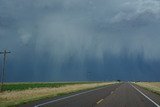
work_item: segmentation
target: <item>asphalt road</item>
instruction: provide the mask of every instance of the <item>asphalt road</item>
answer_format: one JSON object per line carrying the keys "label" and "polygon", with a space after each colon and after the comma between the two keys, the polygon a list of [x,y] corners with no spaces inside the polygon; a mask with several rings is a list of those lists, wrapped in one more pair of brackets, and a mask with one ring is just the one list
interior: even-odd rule
{"label": "asphalt road", "polygon": [[43,100],[39,101],[29,104],[22,105],[22,107],[160,107],[160,96],[156,94],[146,90],[136,85],[129,83],[121,83],[119,84],[109,85],[105,87],[88,91],[84,91],[79,93],[77,93],[67,96],[60,97],[52,99]]}

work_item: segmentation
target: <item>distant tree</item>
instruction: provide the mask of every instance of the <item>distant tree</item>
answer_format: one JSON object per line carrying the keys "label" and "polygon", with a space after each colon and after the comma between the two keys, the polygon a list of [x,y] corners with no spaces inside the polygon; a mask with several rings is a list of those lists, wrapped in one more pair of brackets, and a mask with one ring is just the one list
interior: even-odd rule
{"label": "distant tree", "polygon": [[120,82],[122,81],[118,79],[117,81]]}

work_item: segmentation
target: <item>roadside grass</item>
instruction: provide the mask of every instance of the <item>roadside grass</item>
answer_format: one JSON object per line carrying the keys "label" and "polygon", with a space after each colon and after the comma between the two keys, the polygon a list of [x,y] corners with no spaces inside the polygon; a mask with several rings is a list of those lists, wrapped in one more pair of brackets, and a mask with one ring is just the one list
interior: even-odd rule
{"label": "roadside grass", "polygon": [[88,84],[91,83],[97,83],[95,82],[33,82],[27,83],[28,82],[24,83],[5,83],[3,86],[3,91],[12,91],[19,90],[17,91],[23,90],[37,88],[48,87],[52,88],[53,87],[59,87],[67,85],[81,84],[88,83]]}
{"label": "roadside grass", "polygon": [[[49,98],[62,95],[71,93],[83,90],[86,90],[95,88],[105,86],[110,84],[114,84],[116,82],[107,82],[91,83],[87,82],[89,83],[72,83],[67,85],[67,84],[56,87],[57,86],[47,87],[29,88],[20,90],[16,90],[6,91],[0,93],[0,107],[8,107],[12,106],[12,107],[29,102],[30,102],[46,98]],[[31,83],[32,84],[37,84],[35,83]],[[25,84],[29,84],[29,83],[25,83]],[[22,88],[17,88],[20,89]]]}
{"label": "roadside grass", "polygon": [[157,94],[160,95],[160,82],[137,82],[136,84],[144,88]]}

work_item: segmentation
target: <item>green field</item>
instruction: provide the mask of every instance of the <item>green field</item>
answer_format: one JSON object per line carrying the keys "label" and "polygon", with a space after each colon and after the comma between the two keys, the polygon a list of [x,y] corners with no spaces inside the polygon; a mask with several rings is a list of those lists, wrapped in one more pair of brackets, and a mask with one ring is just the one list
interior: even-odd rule
{"label": "green field", "polygon": [[56,83],[51,82],[47,83],[43,82],[42,83],[38,82],[40,83],[36,82],[38,83],[7,83],[3,85],[3,91],[14,91],[18,90],[16,91],[30,89],[37,88],[48,87],[52,88],[55,87],[59,87],[67,85],[81,84],[92,83],[97,83],[95,82],[62,82],[58,83],[54,82]]}

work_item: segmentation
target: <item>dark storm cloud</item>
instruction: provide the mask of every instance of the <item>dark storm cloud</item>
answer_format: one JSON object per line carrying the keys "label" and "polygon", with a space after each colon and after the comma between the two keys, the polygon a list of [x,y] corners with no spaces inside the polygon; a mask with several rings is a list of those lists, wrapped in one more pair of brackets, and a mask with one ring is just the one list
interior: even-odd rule
{"label": "dark storm cloud", "polygon": [[160,50],[159,42],[160,42],[159,30],[160,24],[160,1],[156,0],[106,0],[52,0],[0,0],[0,50],[7,49],[12,50],[12,54],[9,55],[9,59],[10,63],[8,68],[10,72],[7,74],[11,81],[36,81],[69,80],[106,80],[119,78],[126,79],[139,79],[144,74],[146,75],[142,79],[146,80],[148,76],[152,76],[149,80],[156,80],[156,75],[160,73],[157,71],[158,67]]}

